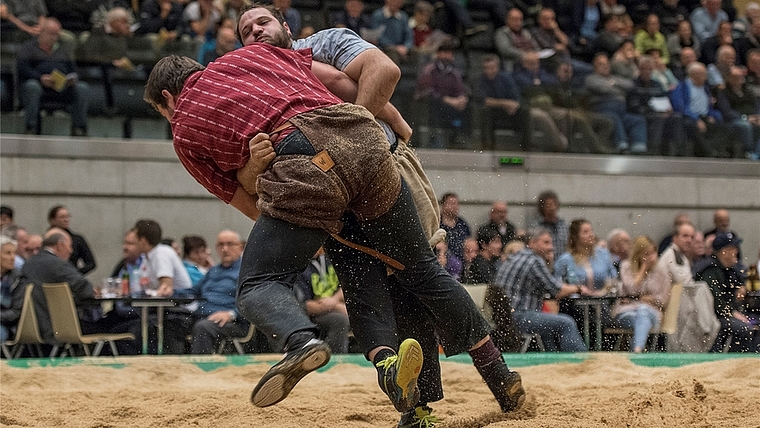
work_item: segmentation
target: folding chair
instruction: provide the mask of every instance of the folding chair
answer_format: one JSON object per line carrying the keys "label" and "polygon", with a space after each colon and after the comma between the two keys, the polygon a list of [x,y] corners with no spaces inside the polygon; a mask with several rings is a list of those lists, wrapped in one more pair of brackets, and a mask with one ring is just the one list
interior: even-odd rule
{"label": "folding chair", "polygon": [[227,344],[231,340],[233,344],[239,355],[243,355],[246,353],[241,345],[248,342],[252,339],[255,332],[255,325],[251,323],[246,335],[242,337],[223,337],[220,342],[217,352],[218,354],[222,354]]}
{"label": "folding chair", "polygon": [[36,349],[38,357],[43,357],[40,345],[45,343],[40,334],[37,320],[31,295],[34,285],[29,283],[25,287],[23,304],[15,336],[12,340],[5,341],[2,345],[2,351],[7,359],[16,358],[20,356],[26,345],[35,345],[35,347],[30,349]]}
{"label": "folding chair", "polygon": [[[98,356],[107,341],[114,356],[118,355],[114,340],[134,340],[135,336],[129,333],[113,334],[94,334],[82,335],[76,307],[68,283],[59,283],[57,284],[42,284],[43,290],[47,303],[55,338],[59,342],[65,344],[62,356],[68,351],[72,357],[74,354],[72,345],[77,344],[82,346],[86,356]],[[89,344],[95,344],[91,355]]]}

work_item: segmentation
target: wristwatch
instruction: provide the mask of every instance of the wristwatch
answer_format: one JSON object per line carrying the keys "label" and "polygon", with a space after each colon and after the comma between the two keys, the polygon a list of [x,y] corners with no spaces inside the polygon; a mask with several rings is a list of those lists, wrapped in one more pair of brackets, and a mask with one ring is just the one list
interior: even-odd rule
{"label": "wristwatch", "polygon": [[233,321],[236,319],[236,312],[233,310],[229,310],[228,313],[230,317]]}

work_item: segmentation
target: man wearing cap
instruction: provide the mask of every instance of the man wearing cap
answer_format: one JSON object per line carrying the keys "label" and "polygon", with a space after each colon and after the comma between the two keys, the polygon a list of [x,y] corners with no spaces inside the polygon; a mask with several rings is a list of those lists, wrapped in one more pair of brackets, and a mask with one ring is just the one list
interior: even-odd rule
{"label": "man wearing cap", "polygon": [[696,279],[707,283],[713,295],[715,312],[721,324],[720,332],[712,347],[710,352],[720,352],[730,337],[729,352],[760,352],[760,336],[756,327],[752,325],[746,315],[741,312],[744,289],[735,269],[738,262],[737,256],[742,240],[732,233],[719,233],[715,238],[712,245],[714,250],[711,263],[699,272],[696,273]]}

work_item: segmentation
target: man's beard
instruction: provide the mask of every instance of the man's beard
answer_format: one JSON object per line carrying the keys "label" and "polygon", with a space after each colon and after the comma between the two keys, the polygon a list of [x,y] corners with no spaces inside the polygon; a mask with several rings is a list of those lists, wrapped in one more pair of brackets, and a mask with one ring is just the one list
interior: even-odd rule
{"label": "man's beard", "polygon": [[280,32],[276,33],[273,37],[268,37],[265,39],[261,40],[261,42],[265,43],[281,48],[287,49],[291,47],[292,42],[290,37],[284,27],[283,27]]}

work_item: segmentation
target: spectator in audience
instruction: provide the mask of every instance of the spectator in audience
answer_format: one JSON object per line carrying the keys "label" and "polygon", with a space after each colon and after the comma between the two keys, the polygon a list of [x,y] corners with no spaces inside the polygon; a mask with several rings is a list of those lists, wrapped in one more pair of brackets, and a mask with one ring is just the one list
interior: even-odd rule
{"label": "spectator in audience", "polygon": [[519,62],[522,55],[528,52],[537,52],[540,47],[529,31],[523,25],[523,14],[518,8],[511,8],[507,15],[504,26],[497,29],[494,34],[494,40],[496,49],[502,59],[507,70],[512,70],[513,66]]}
{"label": "spectator in audience", "polygon": [[672,284],[687,284],[692,282],[692,271],[690,261],[687,254],[691,248],[695,230],[692,224],[685,222],[674,227],[672,238],[672,242],[663,252],[658,262],[659,266],[663,268],[668,272],[670,280]]}
{"label": "spectator in audience", "polygon": [[459,216],[459,199],[457,194],[450,192],[442,194],[440,201],[441,209],[441,215],[440,228],[446,231],[446,235],[450,252],[463,261],[463,251],[465,239],[471,236],[471,229],[465,220]]}
{"label": "spectator in audience", "polygon": [[241,8],[250,4],[252,0],[223,0],[221,7],[222,19],[229,19],[233,21],[233,22],[237,22],[240,16],[240,12]]}
{"label": "spectator in audience", "polygon": [[643,28],[637,32],[634,40],[636,51],[641,55],[645,54],[650,49],[657,49],[661,52],[661,56],[663,63],[668,64],[670,60],[670,57],[665,36],[660,30],[660,18],[655,14],[651,14],[647,16],[645,24]]}
{"label": "spectator in audience", "polygon": [[[734,42],[731,35],[731,26],[730,22],[722,22],[718,28],[717,34],[703,41],[700,57],[700,61],[706,65],[712,64],[718,60],[718,51],[723,48],[729,47],[733,47]],[[736,59],[734,51],[734,62]]]}
{"label": "spectator in audience", "polygon": [[748,86],[756,97],[760,98],[760,48],[756,49],[752,49],[747,52],[747,74],[745,80]]}
{"label": "spectator in audience", "polygon": [[[0,19],[6,21],[10,24],[9,29],[16,29],[30,36],[36,36],[40,34],[44,20],[48,12],[44,0],[2,0],[0,3]],[[3,38],[7,37],[11,33],[6,33],[6,27],[5,22],[2,22]]]}
{"label": "spectator in audience", "polygon": [[558,215],[560,204],[557,193],[551,190],[547,190],[540,193],[537,197],[537,203],[538,219],[530,224],[529,228],[534,229],[544,228],[550,232],[554,247],[554,251],[552,260],[556,260],[566,249],[568,241],[568,227],[566,221]]}
{"label": "spectator in audience", "polygon": [[613,264],[618,272],[620,271],[620,266],[621,262],[629,258],[632,242],[631,238],[628,232],[620,228],[616,228],[609,232],[607,236],[607,247],[610,253]]}
{"label": "spectator in audience", "polygon": [[642,115],[646,118],[647,128],[647,142],[649,153],[657,155],[668,155],[675,152],[676,148],[683,145],[682,119],[680,115],[674,113],[668,97],[668,89],[662,87],[660,82],[653,80],[653,73],[655,66],[655,59],[648,54],[639,59],[639,76],[634,82],[634,86],[629,93],[627,98],[628,104],[628,111]]}
{"label": "spectator in audience", "polygon": [[314,28],[310,27],[311,26],[302,27],[302,18],[300,12],[296,9],[292,7],[292,0],[273,0],[272,4],[281,11],[292,33],[294,39],[303,38],[307,37],[315,32]]}
{"label": "spectator in audience", "polygon": [[196,285],[203,277],[213,265],[213,261],[210,255],[210,251],[204,238],[194,235],[182,237],[183,258],[182,262],[190,278],[192,285]]}
{"label": "spectator in audience", "polygon": [[134,227],[138,243],[138,250],[145,255],[144,265],[146,265],[148,280],[147,288],[154,290],[157,296],[164,297],[172,296],[176,291],[190,289],[192,285],[190,278],[181,260],[174,249],[167,245],[161,244],[161,226],[153,220],[138,220]]}
{"label": "spectator in audience", "polygon": [[14,260],[16,252],[16,242],[10,238],[4,235],[0,235],[0,278],[1,282],[0,293],[0,344],[14,337],[23,304],[25,290],[25,286],[20,279],[19,271],[14,268]]}
{"label": "spectator in audience", "polygon": [[190,349],[191,354],[210,354],[215,353],[220,341],[223,337],[241,337],[246,335],[250,324],[236,309],[235,300],[237,284],[244,244],[242,243],[238,234],[229,230],[224,230],[217,235],[216,248],[220,258],[220,263],[209,270],[200,281],[194,284],[190,292],[194,296],[202,299],[192,314],[197,318],[192,326],[192,341]]}
{"label": "spectator in audience", "polygon": [[583,61],[571,57],[570,45],[571,41],[567,34],[561,30],[556,20],[556,14],[554,10],[550,8],[544,7],[539,11],[538,18],[538,25],[530,30],[533,37],[541,50],[550,49],[556,52],[551,58],[546,61],[549,71],[556,71],[557,67],[563,62],[571,62],[578,73],[584,76],[592,71],[591,65]]}
{"label": "spectator in audience", "polygon": [[435,8],[432,4],[424,0],[420,0],[415,3],[413,15],[409,21],[409,25],[412,29],[414,37],[414,50],[418,58],[426,63],[442,44],[450,41],[450,37],[442,31],[432,27],[432,21]]}
{"label": "spectator in audience", "polygon": [[463,246],[462,269],[460,282],[464,284],[471,283],[478,283],[476,282],[467,282],[469,281],[473,281],[472,278],[476,278],[478,276],[473,271],[475,267],[474,262],[479,255],[480,249],[476,238],[469,237],[464,240]]}
{"label": "spectator in audience", "polygon": [[15,241],[16,253],[14,260],[14,265],[15,269],[20,270],[28,257],[27,256],[26,249],[28,241],[28,234],[24,228],[14,223],[2,228],[2,235],[8,237],[14,241]]}
{"label": "spectator in audience", "polygon": [[[130,285],[130,295],[142,296],[143,286],[142,282],[147,281],[147,276],[142,275],[148,271],[141,269],[148,267],[143,264],[144,256],[139,250],[135,229],[130,229],[125,233],[122,243],[122,251],[123,259],[117,263],[111,273],[111,278],[122,278],[127,277]],[[111,328],[112,327],[127,320],[139,318],[139,312],[128,303],[116,301],[114,305],[114,309],[106,314],[106,319]],[[131,352],[132,355],[137,352]]]}
{"label": "spectator in audience", "polygon": [[1,229],[13,223],[14,211],[12,207],[3,204],[0,208],[0,229]]}
{"label": "spectator in audience", "polygon": [[100,315],[100,310],[81,307],[81,301],[95,297],[95,290],[90,282],[68,262],[73,251],[71,238],[67,231],[54,226],[46,232],[43,242],[43,249],[36,255],[28,259],[21,271],[22,284],[34,283],[32,296],[40,334],[45,342],[52,345],[57,343],[55,339],[46,299],[41,284],[50,283],[65,283],[69,285],[74,302],[77,306],[80,325],[83,334],[96,333],[96,322]]}
{"label": "spectator in audience", "polygon": [[710,263],[712,252],[712,242],[714,239],[714,234],[706,239],[704,234],[699,231],[695,231],[695,232],[690,251],[688,251],[693,274],[700,271]]}
{"label": "spectator in audience", "polygon": [[96,268],[96,262],[91,250],[85,239],[80,235],[71,232],[69,228],[70,224],[71,216],[67,208],[61,205],[56,205],[49,210],[48,217],[48,221],[50,228],[58,228],[62,229],[68,233],[72,240],[73,249],[69,260],[79,271],[83,276]]}
{"label": "spectator in audience", "polygon": [[222,21],[221,10],[214,4],[213,0],[196,0],[191,2],[184,8],[183,15],[183,19],[188,32],[191,37],[201,41],[205,41],[214,37],[217,26]]}
{"label": "spectator in audience", "polygon": [[154,34],[159,35],[159,38],[165,41],[171,41],[176,39],[186,32],[184,19],[183,18],[184,5],[175,0],[145,0],[142,4],[139,16],[139,26],[133,34],[137,35]]}
{"label": "spectator in audience", "polygon": [[686,223],[693,224],[688,214],[682,213],[678,213],[674,218],[673,225],[670,232],[665,236],[661,240],[658,246],[658,255],[662,256],[663,253],[672,242],[673,236],[673,231],[677,228],[682,224]]}
{"label": "spectator in audience", "polygon": [[610,60],[610,74],[629,80],[634,80],[638,78],[639,73],[638,64],[639,54],[637,50],[635,49],[633,41],[627,39],[623,41]]}
{"label": "spectator in audience", "polygon": [[435,245],[434,251],[440,264],[445,268],[448,274],[452,276],[455,280],[460,281],[462,273],[462,260],[451,254],[448,249],[448,245],[444,239]]}
{"label": "spectator in audience", "polygon": [[466,139],[469,129],[469,97],[462,76],[462,72],[454,62],[454,54],[455,46],[451,43],[444,43],[438,47],[435,58],[420,71],[414,96],[415,100],[425,99],[429,100],[430,118],[430,125],[434,129],[433,146],[446,148],[466,145]]}
{"label": "spectator in audience", "polygon": [[747,60],[748,52],[753,49],[760,49],[760,15],[759,17],[754,18],[750,27],[746,35],[735,40],[734,45],[737,51],[738,61],[739,64],[746,64]]}
{"label": "spectator in audience", "polygon": [[603,17],[599,0],[585,0],[575,2],[575,6],[573,12],[573,27],[577,33],[571,35],[576,41],[583,54],[590,54],[594,48],[598,34],[598,30]]}
{"label": "spectator in audience", "polygon": [[38,37],[20,44],[16,56],[17,76],[21,86],[20,97],[24,110],[26,133],[39,134],[41,129],[40,118],[40,107],[43,99],[54,100],[71,106],[72,136],[87,136],[88,85],[78,80],[73,50],[68,43],[59,43],[61,25],[55,18],[45,19]]}
{"label": "spectator in audience", "polygon": [[743,148],[748,158],[754,160],[760,159],[760,99],[754,95],[745,80],[745,69],[736,66],[732,66],[724,88],[719,90],[717,96],[717,106],[725,121],[731,124],[741,137]]}
{"label": "spectator in audience", "polygon": [[697,62],[697,54],[695,50],[689,47],[685,47],[682,49],[677,63],[671,62],[670,68],[673,73],[674,77],[679,81],[684,80],[687,76],[686,70],[688,66],[692,63]]}
{"label": "spectator in audience", "polygon": [[760,3],[755,1],[751,1],[746,3],[743,16],[737,17],[732,21],[732,27],[733,25],[732,33],[735,39],[738,39],[742,37],[747,37],[751,35],[752,31],[751,27],[754,22],[758,22],[760,19]]}
{"label": "spectator in audience", "polygon": [[[501,263],[505,262],[508,258],[525,248],[526,244],[521,240],[516,239],[509,242],[503,247],[501,257]],[[524,238],[524,231],[523,236]]]}
{"label": "spectator in audience", "polygon": [[227,53],[230,52],[238,47],[238,41],[234,29],[226,27],[220,27],[214,41],[214,49],[206,52],[201,59],[200,64],[207,65]]}
{"label": "spectator in audience", "polygon": [[[522,334],[539,334],[547,351],[578,352],[587,351],[576,324],[571,317],[565,314],[557,314],[542,312],[543,301],[546,294],[555,299],[560,299],[574,293],[589,294],[590,290],[583,284],[569,285],[552,276],[547,264],[552,257],[553,247],[550,231],[543,229],[531,229],[528,234],[528,246],[506,260],[498,270],[493,282],[493,287],[501,289],[510,302],[513,310],[512,316]],[[494,318],[499,318],[499,305],[494,305]]]}
{"label": "spectator in audience", "polygon": [[674,89],[678,85],[679,81],[672,72],[661,60],[659,50],[655,49],[651,49],[645,53],[654,60],[651,78],[660,84],[663,89],[669,92]]}
{"label": "spectator in audience", "polygon": [[674,110],[683,116],[683,122],[686,138],[683,150],[678,155],[717,156],[728,156],[730,136],[730,128],[723,124],[722,115],[715,107],[714,100],[707,84],[707,70],[703,63],[695,62],[687,67],[687,77],[670,93],[671,103]]}
{"label": "spectator in audience", "polygon": [[514,240],[516,229],[513,223],[508,220],[508,206],[506,202],[497,200],[493,202],[489,215],[489,222],[481,226],[477,232],[478,241],[485,241],[490,234],[490,231],[496,231],[501,238],[502,244],[505,245],[510,241]]}
{"label": "spectator in audience", "polygon": [[547,88],[556,85],[556,78],[541,67],[538,51],[523,52],[519,65],[514,68],[513,77],[520,88],[523,96],[531,107],[531,116],[541,116],[535,119],[535,123],[541,123],[540,127],[536,128],[544,133],[548,140],[548,145],[542,147],[543,151],[550,151],[565,152],[568,147],[568,140],[567,136],[571,128],[573,120],[568,110],[553,106],[547,93]]}
{"label": "spectator in audience", "polygon": [[626,40],[622,33],[623,31],[623,25],[619,15],[607,15],[603,17],[603,25],[594,43],[593,47],[594,53],[604,53],[611,57],[617,51],[622,43]]}
{"label": "spectator in audience", "polygon": [[583,136],[582,140],[587,146],[587,151],[594,153],[608,154],[612,152],[609,144],[614,128],[614,122],[606,116],[588,110],[578,106],[587,104],[588,95],[583,84],[585,77],[579,82],[575,78],[572,64],[564,61],[556,70],[557,86],[547,88],[553,105],[567,109],[574,119],[576,128],[574,132],[580,132]]}
{"label": "spectator in audience", "polygon": [[385,0],[383,7],[376,10],[372,15],[372,25],[374,29],[384,28],[376,43],[396,64],[406,63],[411,60],[410,52],[414,42],[412,29],[408,25],[409,17],[402,9],[405,0]]}
{"label": "spectator in audience", "polygon": [[26,260],[32,256],[37,254],[41,248],[42,241],[43,239],[41,235],[37,234],[33,234],[28,236],[25,258]]}
{"label": "spectator in audience", "polygon": [[96,1],[68,0],[44,0],[48,11],[48,17],[52,17],[57,19],[63,29],[73,33],[78,34],[84,31],[89,31],[92,29],[91,18],[92,14],[98,9],[100,2]]}
{"label": "spectator in audience", "polygon": [[691,23],[686,20],[679,22],[676,32],[668,36],[667,43],[668,52],[671,56],[670,66],[673,66],[676,61],[680,61],[683,49],[691,49],[695,56],[694,60],[696,60],[696,54],[701,53],[701,44],[698,38],[693,33]]}
{"label": "spectator in audience", "polygon": [[372,27],[371,15],[364,12],[365,3],[361,0],[346,0],[343,9],[337,12],[330,14],[330,21],[331,26],[341,28],[346,28],[350,29],[356,33],[361,35],[361,29],[368,29]]}
{"label": "spectator in audience", "polygon": [[500,258],[503,245],[499,234],[496,230],[491,230],[484,236],[478,236],[478,242],[479,250],[477,255],[468,268],[464,270],[463,275],[462,282],[466,284],[478,284],[491,283],[501,261]]}
{"label": "spectator in audience", "polygon": [[730,233],[736,237],[740,236],[730,228],[730,214],[728,210],[724,209],[718,209],[714,212],[713,219],[713,228],[705,232],[704,233],[705,237],[716,236],[721,233]]}
{"label": "spectator in audience", "polygon": [[671,35],[677,32],[677,29],[682,22],[688,22],[688,17],[689,13],[688,9],[681,4],[679,4],[679,0],[665,0],[656,3],[652,9],[653,14],[659,17],[662,32],[666,35]]}
{"label": "spectator in audience", "polygon": [[719,25],[723,22],[730,21],[726,12],[721,9],[721,0],[704,0],[703,5],[693,10],[690,15],[689,19],[694,29],[695,34],[702,43],[710,37],[717,33]]}
{"label": "spectator in audience", "polygon": [[619,297],[612,311],[617,323],[624,328],[629,328],[633,330],[633,335],[630,342],[630,350],[635,353],[640,353],[644,351],[650,331],[659,328],[663,310],[669,301],[671,284],[666,271],[658,263],[657,253],[655,244],[648,236],[638,236],[633,244],[630,259],[623,260],[620,266],[620,276],[622,284]]}
{"label": "spectator in audience", "polygon": [[721,324],[721,329],[712,347],[710,352],[721,352],[730,336],[731,340],[728,346],[729,352],[760,352],[760,339],[747,316],[742,311],[742,298],[744,293],[743,283],[739,281],[734,268],[738,262],[738,253],[742,240],[729,232],[716,235],[713,244],[714,253],[712,257],[712,263],[696,274],[696,279],[707,282],[713,295],[714,310]]}
{"label": "spectator in audience", "polygon": [[320,248],[305,271],[299,277],[293,287],[297,300],[303,305],[306,312],[319,329],[319,337],[327,343],[334,354],[344,354],[348,352],[350,326],[344,296],[336,273],[329,259],[325,254],[324,250]]}
{"label": "spectator in audience", "polygon": [[594,73],[586,78],[586,86],[591,96],[590,101],[593,110],[610,118],[615,124],[614,136],[616,148],[619,152],[625,152],[629,150],[634,153],[642,153],[646,151],[646,122],[644,117],[638,114],[630,113],[626,110],[626,94],[633,86],[633,81],[611,75],[609,60],[605,54],[597,54],[593,59]]}

